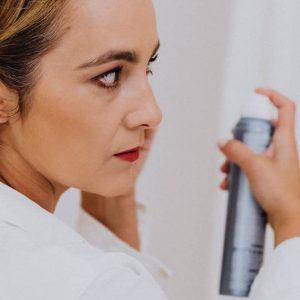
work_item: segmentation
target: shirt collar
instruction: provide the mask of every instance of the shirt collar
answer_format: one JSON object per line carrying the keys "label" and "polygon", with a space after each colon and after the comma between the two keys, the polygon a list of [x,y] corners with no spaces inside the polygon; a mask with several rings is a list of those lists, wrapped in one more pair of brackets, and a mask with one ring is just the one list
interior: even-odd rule
{"label": "shirt collar", "polygon": [[72,228],[68,226],[55,216],[21,193],[7,185],[1,182],[0,183],[0,222],[4,221],[9,224],[18,227],[29,234],[50,243],[56,242],[61,243],[78,242],[82,242],[83,240],[82,236],[75,232]]}

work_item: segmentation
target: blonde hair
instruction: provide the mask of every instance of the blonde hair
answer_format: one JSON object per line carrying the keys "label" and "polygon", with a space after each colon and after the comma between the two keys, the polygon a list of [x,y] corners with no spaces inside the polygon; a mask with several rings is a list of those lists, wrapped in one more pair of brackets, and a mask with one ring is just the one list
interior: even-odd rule
{"label": "blonde hair", "polygon": [[66,4],[67,0],[2,0],[0,6],[0,81],[9,88],[17,92],[19,96],[19,102],[17,110],[24,115],[29,106],[29,101],[27,97],[38,80],[39,74],[39,63],[42,57],[54,48],[60,40],[64,33],[64,21],[62,15],[63,8]]}

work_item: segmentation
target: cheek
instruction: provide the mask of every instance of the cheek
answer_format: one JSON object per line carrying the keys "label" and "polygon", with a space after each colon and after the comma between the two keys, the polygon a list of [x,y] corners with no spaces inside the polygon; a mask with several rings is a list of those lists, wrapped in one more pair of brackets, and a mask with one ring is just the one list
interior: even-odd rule
{"label": "cheek", "polygon": [[72,106],[69,99],[57,97],[52,95],[35,102],[24,123],[23,132],[23,142],[21,148],[24,149],[26,157],[34,167],[47,177],[52,178],[62,183],[72,185],[83,178],[90,178],[95,173],[97,169],[101,169],[110,152],[111,142],[113,138],[112,124],[108,124],[108,120],[104,117],[107,115],[105,111],[101,114],[97,113],[88,105],[84,106],[73,97]]}

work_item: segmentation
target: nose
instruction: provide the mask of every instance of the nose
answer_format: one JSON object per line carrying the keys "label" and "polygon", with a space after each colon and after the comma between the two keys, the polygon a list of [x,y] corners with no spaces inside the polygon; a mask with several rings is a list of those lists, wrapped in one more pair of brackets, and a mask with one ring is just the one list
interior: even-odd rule
{"label": "nose", "polygon": [[152,89],[148,79],[140,84],[138,89],[132,96],[136,99],[132,99],[135,104],[133,109],[127,115],[125,121],[126,126],[130,129],[142,126],[148,128],[155,128],[161,123],[162,119],[162,113],[160,108],[158,105]]}

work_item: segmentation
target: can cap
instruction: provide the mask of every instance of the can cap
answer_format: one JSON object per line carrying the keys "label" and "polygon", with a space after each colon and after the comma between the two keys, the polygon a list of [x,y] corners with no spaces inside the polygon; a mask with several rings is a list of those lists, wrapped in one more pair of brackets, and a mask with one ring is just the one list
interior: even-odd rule
{"label": "can cap", "polygon": [[262,95],[256,94],[254,94],[250,99],[250,101],[245,102],[243,106],[242,107],[242,117],[259,118],[259,119],[270,120],[270,121],[274,119],[275,115],[275,110],[268,97]]}

